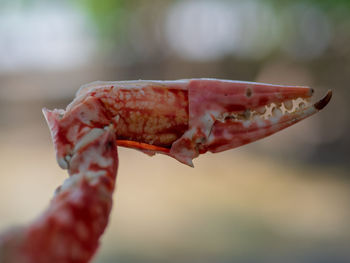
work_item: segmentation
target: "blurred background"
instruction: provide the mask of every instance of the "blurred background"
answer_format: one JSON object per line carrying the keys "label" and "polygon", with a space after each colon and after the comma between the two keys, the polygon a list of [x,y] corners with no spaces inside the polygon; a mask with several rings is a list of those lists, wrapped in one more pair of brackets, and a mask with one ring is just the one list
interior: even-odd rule
{"label": "blurred background", "polygon": [[96,80],[169,79],[208,77],[286,84],[309,85],[316,89],[316,97],[321,97],[328,89],[332,89],[334,96],[329,106],[317,115],[271,137],[244,147],[218,154],[207,154],[195,160],[195,170],[164,156],[149,157],[134,150],[119,149],[120,164],[115,202],[109,224],[94,262],[247,262],[327,263],[350,262],[350,179],[349,174],[350,150],[350,103],[350,0],[188,0],[71,0],[0,0],[0,232],[14,225],[26,224],[37,217],[46,207],[55,189],[66,177],[66,173],[58,167],[47,127],[40,108],[64,108],[73,98],[80,85]]}

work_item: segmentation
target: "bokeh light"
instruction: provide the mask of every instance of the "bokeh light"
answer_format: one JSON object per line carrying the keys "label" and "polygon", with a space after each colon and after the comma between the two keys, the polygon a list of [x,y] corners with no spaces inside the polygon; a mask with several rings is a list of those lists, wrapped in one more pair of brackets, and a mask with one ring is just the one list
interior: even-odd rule
{"label": "bokeh light", "polygon": [[57,4],[42,4],[32,6],[29,8],[4,8],[0,10],[0,58],[0,69],[1,71],[50,70],[58,70],[66,68],[75,68],[89,61],[95,41],[92,32],[87,32],[87,22],[82,13],[77,10],[67,10],[67,7]]}

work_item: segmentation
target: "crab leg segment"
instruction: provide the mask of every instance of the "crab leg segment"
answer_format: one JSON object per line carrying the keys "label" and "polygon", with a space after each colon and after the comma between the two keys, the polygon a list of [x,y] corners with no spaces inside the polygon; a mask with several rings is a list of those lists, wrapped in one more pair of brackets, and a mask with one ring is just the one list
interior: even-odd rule
{"label": "crab leg segment", "polygon": [[44,263],[48,262],[69,263],[82,263],[89,262],[99,245],[99,239],[107,225],[112,205],[112,196],[115,184],[118,161],[114,132],[110,128],[91,131],[94,138],[76,151],[72,158],[69,171],[70,177],[57,189],[54,197],[47,211],[33,223],[29,227],[5,234],[0,239],[0,262],[9,263]]}
{"label": "crab leg segment", "polygon": [[150,154],[157,152],[168,153],[172,143],[179,138],[188,128],[188,93],[186,87],[187,81],[128,81],[126,82],[97,82],[82,87],[73,101],[65,110],[56,110],[50,111],[44,108],[44,114],[49,125],[55,146],[58,163],[63,169],[67,169],[78,140],[84,136],[89,129],[104,127],[113,124],[115,134],[119,145],[138,149]]}

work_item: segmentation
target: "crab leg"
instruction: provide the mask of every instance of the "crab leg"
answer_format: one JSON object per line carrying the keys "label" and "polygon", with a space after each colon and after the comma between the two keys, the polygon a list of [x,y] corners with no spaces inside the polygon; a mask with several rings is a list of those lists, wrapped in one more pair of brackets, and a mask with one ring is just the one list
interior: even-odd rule
{"label": "crab leg", "polygon": [[49,262],[68,263],[73,262],[78,263],[88,262],[94,254],[99,244],[99,239],[107,225],[112,203],[112,195],[114,188],[118,163],[114,132],[110,128],[93,130],[94,138],[87,142],[73,155],[69,171],[70,177],[57,190],[46,212],[28,227],[9,232],[0,237],[0,262],[7,263],[44,263]]}
{"label": "crab leg", "polygon": [[[307,87],[287,86],[213,79],[191,79],[174,81],[146,81],[96,82],[83,86],[78,92],[76,97],[66,110],[43,110],[50,128],[55,147],[58,164],[64,169],[68,169],[70,177],[57,191],[48,209],[40,218],[27,228],[6,234],[0,238],[0,261],[5,262],[88,262],[98,247],[98,241],[107,224],[112,202],[111,196],[114,189],[118,160],[116,145],[137,149],[151,155],[158,153],[166,154],[192,167],[192,160],[206,151],[218,152],[230,149],[261,139],[296,123],[314,114],[326,106],[333,94],[329,91],[324,98],[312,105],[303,106],[312,95],[314,91]],[[299,100],[300,107],[293,106],[293,101]]]}

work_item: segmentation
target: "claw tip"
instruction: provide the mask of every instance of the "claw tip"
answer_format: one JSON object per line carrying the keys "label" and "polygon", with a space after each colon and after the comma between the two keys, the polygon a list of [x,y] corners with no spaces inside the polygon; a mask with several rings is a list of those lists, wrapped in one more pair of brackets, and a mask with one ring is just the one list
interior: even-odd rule
{"label": "claw tip", "polygon": [[329,102],[332,96],[332,92],[330,89],[325,96],[320,100],[314,104],[314,107],[318,110],[322,110]]}

